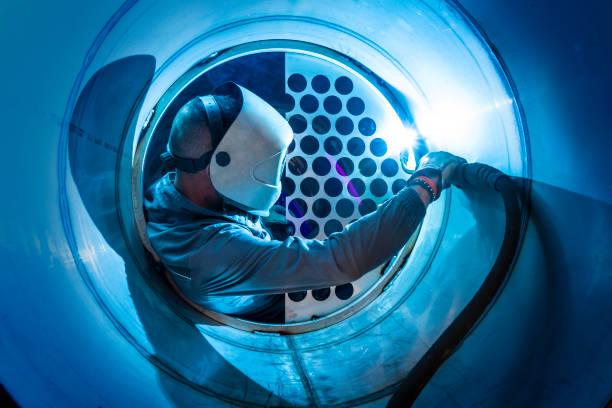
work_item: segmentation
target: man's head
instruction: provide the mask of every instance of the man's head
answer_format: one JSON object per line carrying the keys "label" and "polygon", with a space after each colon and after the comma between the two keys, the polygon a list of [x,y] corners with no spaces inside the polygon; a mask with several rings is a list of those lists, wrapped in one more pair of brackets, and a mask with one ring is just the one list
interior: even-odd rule
{"label": "man's head", "polygon": [[226,83],[207,96],[195,98],[182,107],[174,119],[168,144],[169,152],[162,154],[162,159],[177,169],[177,188],[198,204],[206,206],[213,199],[218,206],[221,197],[226,202],[257,215],[266,215],[280,194],[280,178],[286,149],[294,135],[285,119],[261,98],[234,83]]}

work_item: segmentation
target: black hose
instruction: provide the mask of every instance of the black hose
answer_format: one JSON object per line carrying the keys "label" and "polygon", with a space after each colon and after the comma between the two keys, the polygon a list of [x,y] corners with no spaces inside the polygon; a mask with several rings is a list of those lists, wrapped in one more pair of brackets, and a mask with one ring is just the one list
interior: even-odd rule
{"label": "black hose", "polygon": [[388,408],[403,408],[411,406],[417,398],[422,390],[439,368],[456,349],[459,344],[479,320],[502,286],[511,269],[518,247],[521,229],[519,200],[510,178],[495,168],[484,164],[476,163],[461,165],[455,173],[455,179],[451,182],[461,188],[488,188],[493,189],[501,193],[503,199],[506,215],[506,222],[504,239],[495,263],[477,292],[471,300],[431,347],[427,351],[402,382],[387,405]]}

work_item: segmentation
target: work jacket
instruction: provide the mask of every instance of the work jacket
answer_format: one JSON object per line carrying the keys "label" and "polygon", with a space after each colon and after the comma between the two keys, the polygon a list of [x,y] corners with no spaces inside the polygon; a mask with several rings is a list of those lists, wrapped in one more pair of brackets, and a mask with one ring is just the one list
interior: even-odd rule
{"label": "work jacket", "polygon": [[405,188],[396,195],[383,203],[373,212],[361,218],[323,240],[308,240],[297,237],[290,237],[282,241],[272,239],[262,223],[261,219],[234,208],[219,212],[196,205],[180,193],[174,186],[175,172],[169,172],[146,190],[145,205],[147,220],[147,233],[153,248],[171,274],[179,289],[191,300],[207,309],[240,316],[259,312],[276,301],[275,294],[340,285],[353,281],[388,260],[405,244],[424,216],[425,208],[418,194],[411,188]]}

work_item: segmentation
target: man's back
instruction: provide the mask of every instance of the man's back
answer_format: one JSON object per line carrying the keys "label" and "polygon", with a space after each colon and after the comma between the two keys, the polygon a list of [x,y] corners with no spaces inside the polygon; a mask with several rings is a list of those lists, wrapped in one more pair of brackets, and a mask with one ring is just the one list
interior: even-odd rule
{"label": "man's back", "polygon": [[402,247],[415,230],[425,213],[425,207],[418,194],[411,188],[406,188],[379,206],[376,211],[356,221],[343,230],[322,241],[290,237],[283,241],[271,240],[268,232],[264,230],[258,217],[250,216],[243,212],[215,212],[192,203],[175,188],[172,181],[173,173],[168,173],[150,188],[144,198],[148,217],[147,231],[151,244],[182,292],[189,298],[203,307],[225,313],[241,315],[257,313],[270,307],[278,298],[264,295],[334,286],[353,281],[390,258]]}

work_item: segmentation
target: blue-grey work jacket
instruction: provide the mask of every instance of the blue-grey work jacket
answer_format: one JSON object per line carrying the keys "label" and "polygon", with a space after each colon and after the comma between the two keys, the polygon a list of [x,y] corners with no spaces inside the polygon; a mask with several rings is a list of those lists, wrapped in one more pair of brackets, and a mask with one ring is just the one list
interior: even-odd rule
{"label": "blue-grey work jacket", "polygon": [[148,219],[147,232],[152,246],[184,295],[203,307],[220,312],[239,315],[253,313],[269,306],[273,301],[273,294],[334,286],[351,282],[391,258],[408,240],[425,214],[425,208],[418,194],[411,188],[405,188],[392,198],[379,205],[376,211],[361,218],[324,240],[307,240],[297,237],[290,237],[283,241],[273,240],[259,218],[238,210],[218,212],[196,205],[180,193],[173,184],[175,173],[170,172],[154,183],[145,193],[145,207]]}

